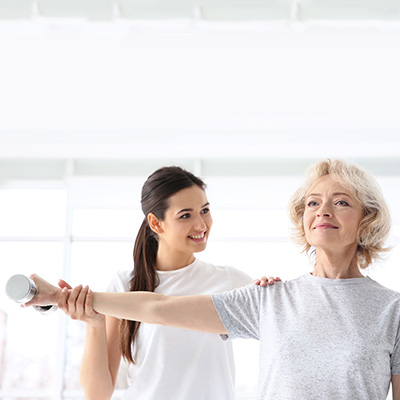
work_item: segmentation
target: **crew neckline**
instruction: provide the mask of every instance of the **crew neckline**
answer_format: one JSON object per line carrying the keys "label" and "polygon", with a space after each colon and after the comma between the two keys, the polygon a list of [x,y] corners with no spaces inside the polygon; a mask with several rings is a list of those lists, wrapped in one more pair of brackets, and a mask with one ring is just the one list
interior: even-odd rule
{"label": "crew neckline", "polygon": [[310,273],[308,273],[304,275],[305,279],[314,284],[323,285],[336,286],[353,285],[357,285],[364,284],[372,282],[371,278],[368,277],[368,276],[360,278],[354,278],[334,279],[314,276]]}
{"label": "crew neckline", "polygon": [[184,267],[174,270],[169,270],[167,271],[163,270],[159,270],[155,271],[159,274],[164,275],[169,275],[178,274],[182,272],[186,271],[193,268],[198,264],[199,261],[196,257],[195,260],[190,264]]}

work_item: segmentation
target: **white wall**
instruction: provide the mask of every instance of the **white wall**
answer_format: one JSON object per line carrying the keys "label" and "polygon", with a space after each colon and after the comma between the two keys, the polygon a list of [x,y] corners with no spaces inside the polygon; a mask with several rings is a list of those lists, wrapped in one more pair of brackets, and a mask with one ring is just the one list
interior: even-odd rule
{"label": "white wall", "polygon": [[400,156],[400,123],[399,109],[400,77],[400,30],[394,26],[336,26],[282,25],[268,29],[228,28],[179,31],[136,30],[120,24],[65,22],[0,22],[0,157],[157,157],[165,155],[194,157],[225,156],[269,157],[314,156]]}

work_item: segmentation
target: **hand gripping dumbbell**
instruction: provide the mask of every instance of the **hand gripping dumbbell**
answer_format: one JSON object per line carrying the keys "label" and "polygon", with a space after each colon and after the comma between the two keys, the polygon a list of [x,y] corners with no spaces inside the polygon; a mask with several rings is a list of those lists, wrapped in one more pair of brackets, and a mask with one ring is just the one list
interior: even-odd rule
{"label": "hand gripping dumbbell", "polygon": [[[6,285],[6,293],[9,298],[19,303],[24,304],[28,302],[33,299],[37,292],[37,289],[34,281],[26,276],[24,275],[18,274],[12,276],[8,281]],[[54,305],[50,305],[46,306],[33,306],[34,309],[43,314],[48,314],[54,312],[58,307]]]}

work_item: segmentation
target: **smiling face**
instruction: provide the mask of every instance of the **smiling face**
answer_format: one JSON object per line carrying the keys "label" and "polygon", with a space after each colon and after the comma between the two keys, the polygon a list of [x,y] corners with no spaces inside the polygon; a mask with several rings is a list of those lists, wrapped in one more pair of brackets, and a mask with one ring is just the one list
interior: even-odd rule
{"label": "smiling face", "polygon": [[170,197],[169,201],[169,205],[164,218],[160,223],[161,232],[158,234],[159,238],[160,248],[167,249],[170,253],[171,251],[188,255],[198,252],[203,251],[206,247],[208,236],[213,223],[205,191],[196,185],[182,190]]}
{"label": "smiling face", "polygon": [[347,251],[354,248],[354,254],[357,248],[357,233],[359,225],[363,215],[363,210],[360,202],[349,189],[345,188],[340,182],[334,180],[331,175],[325,175],[317,181],[308,194],[306,198],[306,205],[303,217],[303,224],[306,237],[308,243],[316,248],[317,253],[319,249],[331,249],[337,251]]}

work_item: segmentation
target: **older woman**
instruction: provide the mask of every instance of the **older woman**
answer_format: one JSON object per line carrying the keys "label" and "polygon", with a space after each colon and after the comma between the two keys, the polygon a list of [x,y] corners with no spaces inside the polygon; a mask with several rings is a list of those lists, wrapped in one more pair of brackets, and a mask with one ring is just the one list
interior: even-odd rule
{"label": "older woman", "polygon": [[400,400],[400,294],[384,287],[361,273],[361,269],[366,268],[386,250],[384,243],[390,229],[390,220],[387,207],[375,180],[358,167],[340,160],[325,160],[309,168],[303,187],[297,190],[290,203],[290,214],[295,226],[295,237],[314,260],[313,271],[294,280],[267,287],[250,285],[233,291],[207,296],[169,297],[147,292],[125,293],[93,293],[87,288],[77,287],[71,291],[58,289],[34,276],[40,292],[35,304],[48,303],[66,305],[80,309],[94,309],[98,312],[116,317],[168,325],[220,334],[223,340],[241,337],[260,340],[260,370],[258,399],[352,399],[386,399],[391,380],[393,385],[393,399]]}

